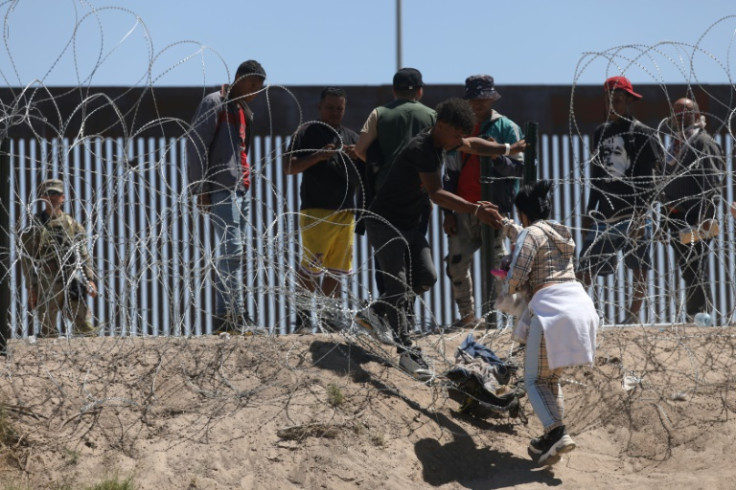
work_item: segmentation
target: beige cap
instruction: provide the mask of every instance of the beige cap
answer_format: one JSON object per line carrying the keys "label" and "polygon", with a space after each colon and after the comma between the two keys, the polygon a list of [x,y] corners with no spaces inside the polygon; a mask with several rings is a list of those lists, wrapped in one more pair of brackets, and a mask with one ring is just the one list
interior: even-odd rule
{"label": "beige cap", "polygon": [[49,179],[42,182],[39,187],[39,195],[43,195],[48,194],[49,191],[55,191],[60,193],[64,193],[64,186],[62,181],[58,179]]}

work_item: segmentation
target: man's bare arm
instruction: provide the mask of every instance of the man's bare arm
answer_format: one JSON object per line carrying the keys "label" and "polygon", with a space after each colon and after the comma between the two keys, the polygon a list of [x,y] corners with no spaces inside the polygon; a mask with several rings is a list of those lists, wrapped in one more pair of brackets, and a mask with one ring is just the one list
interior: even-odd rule
{"label": "man's bare arm", "polygon": [[442,188],[442,184],[440,171],[423,173],[419,174],[423,185],[427,191],[431,200],[438,205],[459,213],[474,214],[482,222],[496,228],[500,228],[503,217],[499,212],[497,206],[488,202],[471,203],[461,197]]}
{"label": "man's bare arm", "polygon": [[334,154],[335,146],[334,144],[327,144],[319,150],[307,156],[299,157],[293,156],[284,161],[284,173],[287,175],[294,175],[302,172],[322,161],[328,160]]}
{"label": "man's bare arm", "polygon": [[523,152],[526,147],[526,140],[521,140],[511,144],[503,144],[477,137],[462,138],[463,143],[458,149],[463,152],[483,156],[493,157],[501,155],[509,155]]}

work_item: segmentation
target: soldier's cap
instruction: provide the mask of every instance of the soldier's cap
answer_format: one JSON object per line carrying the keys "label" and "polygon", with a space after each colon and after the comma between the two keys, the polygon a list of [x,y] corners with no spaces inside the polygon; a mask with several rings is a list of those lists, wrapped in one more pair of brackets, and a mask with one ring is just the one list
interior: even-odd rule
{"label": "soldier's cap", "polygon": [[481,99],[499,100],[501,96],[495,88],[494,78],[489,75],[474,75],[467,78],[465,82],[465,93],[464,97],[466,100]]}
{"label": "soldier's cap", "polygon": [[423,87],[422,73],[418,70],[413,68],[403,68],[396,72],[393,78],[393,88],[397,90],[412,90]]}
{"label": "soldier's cap", "polygon": [[641,99],[642,95],[634,91],[633,86],[629,79],[625,77],[621,76],[615,76],[607,79],[604,83],[604,91],[608,92],[616,90],[621,90],[629,94],[637,99]]}
{"label": "soldier's cap", "polygon": [[47,195],[50,191],[64,194],[64,185],[62,181],[58,179],[49,179],[42,182],[39,187],[39,195]]}

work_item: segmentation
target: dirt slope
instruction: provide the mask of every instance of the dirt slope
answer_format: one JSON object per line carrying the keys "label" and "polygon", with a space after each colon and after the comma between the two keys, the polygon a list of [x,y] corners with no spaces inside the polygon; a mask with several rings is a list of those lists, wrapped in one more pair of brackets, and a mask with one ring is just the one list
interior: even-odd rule
{"label": "dirt slope", "polygon": [[[112,476],[131,477],[140,489],[431,488],[685,488],[733,488],[736,471],[731,463],[734,446],[734,340],[728,329],[607,329],[600,333],[596,367],[569,370],[565,377],[566,420],[578,447],[551,470],[534,468],[526,453],[527,440],[542,430],[525,399],[528,426],[519,419],[478,419],[462,414],[440,381],[426,386],[410,378],[391,365],[396,356],[362,336],[350,344],[342,335],[208,338],[106,338],[12,342],[3,362],[0,401],[17,436],[0,448],[0,488],[79,488]],[[438,371],[446,370],[466,332],[419,339]],[[512,351],[508,333],[491,333],[483,340],[503,357]]]}

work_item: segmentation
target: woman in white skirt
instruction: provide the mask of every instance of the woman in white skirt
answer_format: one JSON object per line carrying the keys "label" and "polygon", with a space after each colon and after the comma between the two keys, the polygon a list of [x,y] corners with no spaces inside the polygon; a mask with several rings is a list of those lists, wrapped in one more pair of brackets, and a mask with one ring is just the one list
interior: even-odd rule
{"label": "woman in white skirt", "polygon": [[528,451],[533,460],[540,466],[552,465],[559,461],[562,454],[575,449],[575,443],[567,433],[563,419],[565,402],[559,381],[564,367],[593,364],[599,317],[592,301],[582,286],[576,279],[573,262],[575,243],[569,230],[564,225],[549,219],[551,206],[548,194],[551,186],[550,181],[540,181],[533,184],[525,184],[515,196],[515,205],[522,227],[508,219],[502,219],[504,233],[515,245],[507,278],[508,294],[521,293],[530,301],[514,332],[515,337],[526,346],[524,369],[525,386],[530,403],[544,427],[544,434],[531,440]]}

